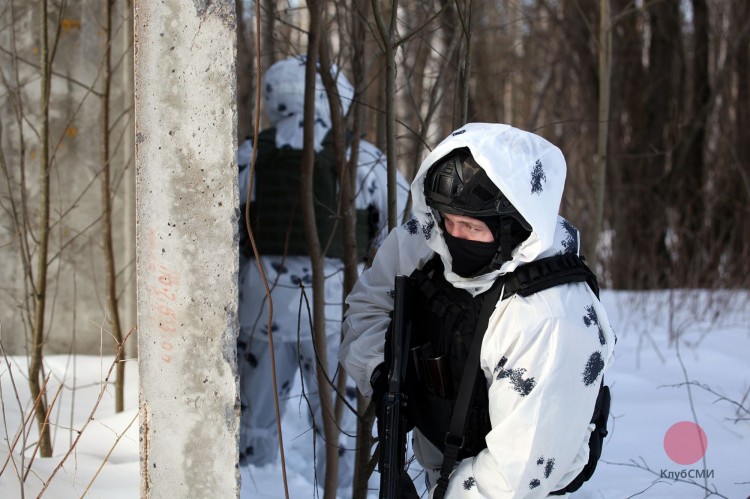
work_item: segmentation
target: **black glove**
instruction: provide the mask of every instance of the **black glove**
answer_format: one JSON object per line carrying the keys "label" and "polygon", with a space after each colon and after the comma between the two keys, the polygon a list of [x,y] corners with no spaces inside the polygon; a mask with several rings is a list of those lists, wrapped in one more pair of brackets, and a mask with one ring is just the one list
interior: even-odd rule
{"label": "black glove", "polygon": [[[378,435],[381,435],[383,430],[382,425],[382,420],[384,405],[384,399],[386,395],[388,387],[388,374],[385,362],[380,364],[374,369],[370,379],[370,384],[373,389],[372,401],[375,405],[376,415],[376,420],[378,431]],[[406,470],[401,470],[399,473],[398,499],[418,499],[419,497],[415,485]]]}
{"label": "black glove", "polygon": [[370,379],[370,383],[373,390],[371,403],[375,406],[376,425],[378,438],[382,435],[384,430],[383,426],[384,406],[385,398],[388,388],[388,373],[385,363],[381,363],[374,369]]}
{"label": "black glove", "polygon": [[370,379],[370,384],[373,390],[372,397],[372,401],[375,405],[377,418],[380,420],[383,409],[383,400],[387,390],[388,385],[387,374],[388,376],[385,363],[381,363],[374,369]]}

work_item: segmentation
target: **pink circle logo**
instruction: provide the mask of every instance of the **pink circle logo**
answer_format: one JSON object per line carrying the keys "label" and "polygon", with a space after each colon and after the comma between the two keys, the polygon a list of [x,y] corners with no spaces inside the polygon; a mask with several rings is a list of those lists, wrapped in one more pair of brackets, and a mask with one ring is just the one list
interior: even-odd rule
{"label": "pink circle logo", "polygon": [[707,447],[707,437],[703,429],[698,425],[689,421],[681,421],[671,426],[667,431],[664,437],[663,445],[666,453],[671,460],[678,464],[685,465],[690,465],[700,460],[705,455]]}

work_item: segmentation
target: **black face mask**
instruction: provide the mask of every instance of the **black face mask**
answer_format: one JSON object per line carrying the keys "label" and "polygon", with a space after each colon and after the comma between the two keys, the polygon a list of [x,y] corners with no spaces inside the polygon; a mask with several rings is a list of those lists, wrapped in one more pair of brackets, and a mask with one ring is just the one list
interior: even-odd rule
{"label": "black face mask", "polygon": [[452,271],[462,277],[474,277],[491,263],[493,257],[498,250],[498,242],[483,242],[466,240],[454,237],[444,230],[443,233],[446,244],[452,257]]}

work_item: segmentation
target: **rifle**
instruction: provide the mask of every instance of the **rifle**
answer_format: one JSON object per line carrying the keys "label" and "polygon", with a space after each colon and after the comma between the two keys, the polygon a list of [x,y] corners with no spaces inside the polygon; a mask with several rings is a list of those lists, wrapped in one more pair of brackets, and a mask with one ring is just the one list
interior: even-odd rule
{"label": "rifle", "polygon": [[[403,386],[408,366],[407,362],[412,328],[410,310],[412,306],[415,286],[414,280],[408,276],[398,275],[395,280],[394,310],[391,325],[390,346],[386,341],[386,347],[390,347],[390,363],[387,384],[388,388],[383,400],[382,421],[379,427],[382,431],[379,436],[380,442],[379,470],[381,474],[379,499],[395,499],[406,496],[408,491],[403,489],[410,487],[414,492],[413,497],[417,497],[416,489],[404,469],[405,460],[407,427],[406,410],[407,396],[404,392]],[[406,480],[402,480],[406,474]]]}

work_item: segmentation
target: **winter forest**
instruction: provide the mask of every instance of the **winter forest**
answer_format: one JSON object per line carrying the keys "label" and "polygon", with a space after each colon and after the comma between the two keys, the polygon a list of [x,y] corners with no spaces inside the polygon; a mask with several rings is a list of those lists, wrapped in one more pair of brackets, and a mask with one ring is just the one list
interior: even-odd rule
{"label": "winter forest", "polygon": [[[146,456],[170,445],[148,432],[163,422],[145,407],[150,394],[174,397],[174,407],[198,407],[201,397],[218,400],[206,408],[232,439],[237,432],[232,383],[213,392],[199,368],[217,364],[217,380],[235,379],[236,356],[237,228],[237,148],[269,124],[260,96],[262,76],[273,63],[299,54],[318,66],[332,107],[341,102],[328,68],[340,70],[354,86],[354,97],[344,119],[332,119],[334,151],[342,151],[346,135],[371,142],[385,154],[388,167],[388,228],[401,224],[395,204],[396,170],[410,183],[422,160],[441,139],[467,122],[502,122],[543,136],[564,151],[568,172],[560,213],[581,230],[581,253],[597,275],[619,344],[613,386],[621,395],[610,417],[614,426],[594,480],[575,497],[750,497],[750,474],[745,457],[750,430],[750,374],[745,353],[750,345],[750,135],[750,3],[746,0],[193,0],[0,0],[0,410],[0,497],[162,497]],[[291,407],[282,422],[288,454],[272,465],[239,470],[211,458],[211,431],[200,432],[191,450],[191,496],[215,496],[213,477],[241,497],[378,497],[377,442],[373,435],[374,413],[366,397],[347,398],[345,375],[332,382],[318,369],[318,382],[337,385],[330,398],[320,395],[324,416],[319,442],[312,437],[299,377],[289,397],[273,401]],[[346,413],[356,419],[356,459],[352,487],[342,495],[332,474],[316,475],[313,460],[324,459],[328,469],[338,469],[337,442]],[[230,43],[223,54],[228,70],[204,89],[187,84],[178,71],[200,63],[201,38]],[[698,460],[682,465],[669,454],[668,428],[681,420],[701,426],[710,441]],[[297,316],[310,323],[319,347],[327,348],[322,294],[324,248],[310,247],[313,269],[308,291],[311,305]],[[162,239],[177,233],[212,188],[222,212],[217,229],[162,249]],[[216,296],[232,295],[233,307],[196,293],[185,297],[200,318],[170,304],[178,290],[191,294],[189,270],[205,261],[219,268]],[[348,246],[354,223],[353,194],[342,181],[336,216],[344,228],[344,295],[358,277],[356,246]],[[211,105],[213,93],[230,101],[219,113],[231,132],[187,134],[194,106]],[[203,185],[179,194],[152,172],[188,164],[200,173],[185,173],[179,180]],[[186,124],[183,131],[163,125],[151,95],[168,86],[174,97],[163,110]],[[183,350],[205,360],[174,374],[167,369]],[[196,33],[168,42],[170,35],[189,14],[199,21]],[[170,201],[170,215],[145,210],[150,195]],[[147,153],[162,146],[177,153],[158,164]],[[354,167],[341,154],[335,163],[343,180]],[[151,60],[150,37],[164,40],[163,52]],[[301,195],[301,213],[311,219],[313,197]],[[237,463],[236,444],[215,452]],[[185,423],[175,412],[170,423],[178,434]],[[161,66],[179,76],[159,80]],[[183,336],[154,336],[183,327]],[[216,21],[232,35],[211,32]],[[152,354],[165,362],[153,369]]]}

